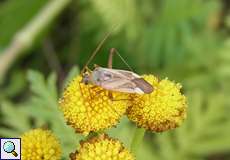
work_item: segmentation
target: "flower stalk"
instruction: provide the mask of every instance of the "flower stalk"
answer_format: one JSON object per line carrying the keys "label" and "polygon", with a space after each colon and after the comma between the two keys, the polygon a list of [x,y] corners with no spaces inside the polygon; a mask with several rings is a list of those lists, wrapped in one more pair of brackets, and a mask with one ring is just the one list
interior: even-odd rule
{"label": "flower stalk", "polygon": [[145,133],[145,129],[143,128],[136,127],[134,135],[131,143],[131,147],[129,148],[131,148],[131,152],[136,155],[138,154],[138,149],[139,149],[144,137]]}
{"label": "flower stalk", "polygon": [[72,0],[54,0],[56,1],[51,1],[47,3],[35,17],[23,28],[16,33],[8,47],[1,53],[0,60],[0,82],[3,81],[4,76],[10,67],[13,63],[19,56],[24,51],[28,49],[32,46],[34,41],[39,34],[40,33],[46,28],[49,26],[49,25],[61,12],[71,1]]}

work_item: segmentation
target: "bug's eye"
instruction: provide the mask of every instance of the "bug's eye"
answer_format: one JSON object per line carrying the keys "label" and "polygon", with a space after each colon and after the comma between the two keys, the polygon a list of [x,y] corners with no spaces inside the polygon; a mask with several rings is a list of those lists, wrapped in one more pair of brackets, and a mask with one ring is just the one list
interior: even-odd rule
{"label": "bug's eye", "polygon": [[86,84],[84,85],[88,85],[89,84],[88,81],[83,82]]}

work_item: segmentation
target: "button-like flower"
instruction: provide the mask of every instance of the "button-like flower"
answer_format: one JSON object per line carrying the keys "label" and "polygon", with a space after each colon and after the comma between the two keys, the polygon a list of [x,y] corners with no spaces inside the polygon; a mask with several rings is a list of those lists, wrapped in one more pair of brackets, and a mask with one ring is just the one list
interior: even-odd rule
{"label": "button-like flower", "polygon": [[22,142],[22,159],[25,160],[60,160],[61,158],[61,149],[60,144],[58,140],[50,131],[46,130],[39,129],[35,129],[33,130],[32,130],[23,134],[21,138]]}
{"label": "button-like flower", "polygon": [[166,79],[160,81],[152,75],[144,75],[144,79],[154,86],[154,91],[150,94],[139,95],[135,94],[130,95],[131,102],[129,100],[129,106],[127,110],[127,114],[128,118],[136,123],[140,127],[153,131],[160,132],[175,128],[181,124],[186,117],[187,102],[185,96],[180,93],[181,86],[180,84],[176,84]]}
{"label": "button-like flower", "polygon": [[132,154],[125,148],[121,142],[115,139],[109,138],[107,135],[103,134],[96,137],[94,137],[86,141],[82,142],[81,143],[80,149],[74,153],[73,152],[70,156],[71,160],[134,160],[134,158]]}
{"label": "button-like flower", "polygon": [[100,87],[91,85],[90,84],[86,85],[81,83],[82,77],[78,75],[68,86],[65,90],[61,99],[59,103],[60,107],[64,114],[65,119],[67,120],[67,124],[71,125],[76,131],[87,135],[90,131],[97,131],[109,128],[117,124],[122,115],[125,113],[127,106],[127,100],[122,99],[127,99],[127,95],[122,93],[114,92],[110,92]]}

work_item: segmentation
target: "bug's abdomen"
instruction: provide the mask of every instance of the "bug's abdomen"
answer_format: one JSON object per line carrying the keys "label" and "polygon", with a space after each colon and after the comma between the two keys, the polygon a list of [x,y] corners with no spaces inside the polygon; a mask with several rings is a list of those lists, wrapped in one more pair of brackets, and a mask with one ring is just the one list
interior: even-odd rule
{"label": "bug's abdomen", "polygon": [[148,94],[153,92],[153,86],[146,81],[142,78],[136,78],[131,81],[134,82],[138,88],[140,88],[144,93]]}

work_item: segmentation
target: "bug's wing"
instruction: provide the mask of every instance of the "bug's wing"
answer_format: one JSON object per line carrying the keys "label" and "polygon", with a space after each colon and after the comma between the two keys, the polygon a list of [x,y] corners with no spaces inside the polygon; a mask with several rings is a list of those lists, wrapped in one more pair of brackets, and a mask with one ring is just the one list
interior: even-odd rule
{"label": "bug's wing", "polygon": [[120,74],[125,76],[124,78],[128,79],[129,80],[133,83],[135,83],[135,87],[136,85],[135,89],[137,92],[141,92],[138,90],[142,90],[141,91],[148,94],[152,92],[153,90],[153,86],[150,84],[145,80],[141,77],[135,73],[129,71],[121,70],[117,70],[118,74],[119,72]]}
{"label": "bug's wing", "polygon": [[134,73],[130,71],[123,70],[113,69],[99,67],[101,68],[99,69],[105,73],[109,73],[113,75],[113,77],[119,77],[124,79],[131,80],[137,78],[141,78],[140,76],[135,73]]}
{"label": "bug's wing", "polygon": [[101,87],[102,87],[108,90],[123,92],[128,93],[136,93],[143,94],[144,92],[137,87],[136,84],[129,80],[119,78],[115,78],[113,79],[112,79],[101,82]]}
{"label": "bug's wing", "polygon": [[134,82],[138,88],[140,88],[143,92],[148,94],[152,92],[153,92],[153,86],[147,82],[147,81],[142,78],[135,78],[137,79],[133,79],[132,82]]}
{"label": "bug's wing", "polygon": [[142,94],[146,93],[148,94],[152,92],[153,90],[153,89],[152,85],[147,82],[142,78],[138,78],[131,80],[129,80],[121,78],[117,77],[119,78],[113,78],[103,81],[100,83],[101,87],[102,87],[108,90],[123,92],[128,93],[135,93]]}
{"label": "bug's wing", "polygon": [[101,67],[97,69],[97,72],[100,78],[100,82],[98,84],[102,87],[109,90],[124,92],[129,93],[137,93],[139,94],[150,93],[153,91],[153,87],[146,81],[138,75],[134,73],[129,71],[112,69],[104,68]]}

